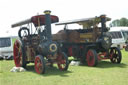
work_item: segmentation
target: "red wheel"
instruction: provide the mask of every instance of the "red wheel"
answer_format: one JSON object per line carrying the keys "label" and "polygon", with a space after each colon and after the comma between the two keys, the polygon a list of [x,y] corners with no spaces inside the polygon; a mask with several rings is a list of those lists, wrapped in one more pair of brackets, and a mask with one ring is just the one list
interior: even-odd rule
{"label": "red wheel", "polygon": [[39,55],[35,57],[35,71],[39,74],[44,74],[45,72],[45,62],[43,56]]}
{"label": "red wheel", "polygon": [[23,57],[23,46],[22,48],[21,44],[19,40],[16,40],[14,44],[13,50],[14,60],[16,67],[25,67],[26,66],[25,61]]}
{"label": "red wheel", "polygon": [[68,64],[69,66],[68,62],[69,64],[67,55],[63,52],[62,52],[58,54],[57,61],[58,68],[63,71],[63,70],[67,70],[68,68]]}
{"label": "red wheel", "polygon": [[119,48],[114,47],[110,49],[110,59],[112,63],[120,63],[122,59],[121,50],[120,52]]}
{"label": "red wheel", "polygon": [[89,50],[88,51],[86,57],[86,59],[88,66],[96,66],[98,64],[98,60],[96,51],[91,49]]}

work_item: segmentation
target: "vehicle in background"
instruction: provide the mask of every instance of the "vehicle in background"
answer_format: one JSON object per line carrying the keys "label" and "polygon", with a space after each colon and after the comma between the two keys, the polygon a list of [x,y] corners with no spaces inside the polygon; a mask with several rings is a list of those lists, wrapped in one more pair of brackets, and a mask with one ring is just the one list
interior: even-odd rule
{"label": "vehicle in background", "polygon": [[[56,25],[64,25],[64,29],[60,31],[52,36],[54,41],[62,43],[61,44],[61,48],[69,57],[72,56],[77,60],[84,64],[87,63],[88,66],[95,66],[97,65],[99,61],[109,59],[113,63],[121,63],[122,57],[121,50],[116,47],[111,47],[112,43],[112,39],[109,33],[108,34],[109,29],[106,25],[107,22],[111,20],[111,18],[104,16],[106,15],[100,15],[102,16],[98,16],[90,18],[85,18],[81,19],[73,20],[62,22],[56,23]],[[72,29],[67,27],[72,24],[77,24],[83,27],[81,28],[83,29]]]}
{"label": "vehicle in background", "polygon": [[117,48],[121,49],[125,48],[125,50],[128,50],[127,48],[128,46],[128,27],[114,27],[110,28],[109,34],[110,33],[112,37],[112,47],[119,47]]}
{"label": "vehicle in background", "polygon": [[5,37],[0,37],[0,59],[4,59],[8,60],[13,59],[13,39],[14,41],[17,37],[12,36],[8,37],[7,36]]}

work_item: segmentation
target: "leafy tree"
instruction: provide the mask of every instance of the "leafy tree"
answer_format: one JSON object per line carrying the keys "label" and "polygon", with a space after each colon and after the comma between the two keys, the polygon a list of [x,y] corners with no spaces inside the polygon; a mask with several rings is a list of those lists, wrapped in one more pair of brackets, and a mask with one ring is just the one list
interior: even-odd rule
{"label": "leafy tree", "polygon": [[111,27],[120,26],[128,26],[128,19],[126,18],[120,18],[122,19],[117,19],[111,22],[110,25]]}
{"label": "leafy tree", "polygon": [[128,19],[124,18],[121,18],[120,21],[120,26],[128,26]]}

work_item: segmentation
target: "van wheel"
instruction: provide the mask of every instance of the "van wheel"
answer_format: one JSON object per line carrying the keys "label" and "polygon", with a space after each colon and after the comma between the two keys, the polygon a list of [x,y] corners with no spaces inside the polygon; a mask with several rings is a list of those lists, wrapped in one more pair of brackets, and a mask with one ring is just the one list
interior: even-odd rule
{"label": "van wheel", "polygon": [[25,69],[26,65],[25,56],[25,52],[24,48],[21,44],[19,40],[16,40],[14,44],[13,50],[14,60],[16,67],[24,67]]}
{"label": "van wheel", "polygon": [[111,62],[114,63],[120,63],[122,59],[122,55],[120,50],[118,49],[120,48],[114,47],[112,48],[110,48],[110,52],[109,53]]}
{"label": "van wheel", "polygon": [[128,51],[128,45],[125,47],[125,51]]}

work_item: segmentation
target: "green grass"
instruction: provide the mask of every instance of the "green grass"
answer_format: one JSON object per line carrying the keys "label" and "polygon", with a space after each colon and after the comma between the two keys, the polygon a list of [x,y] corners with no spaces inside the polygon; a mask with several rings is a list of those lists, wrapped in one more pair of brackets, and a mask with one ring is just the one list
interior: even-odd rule
{"label": "green grass", "polygon": [[16,38],[13,38],[12,41],[13,45],[16,40]]}
{"label": "green grass", "polygon": [[121,64],[112,64],[109,60],[105,61],[100,61],[97,67],[89,67],[85,65],[86,66],[69,66],[69,67],[68,71],[63,71],[58,70],[56,66],[51,68],[49,67],[47,67],[46,72],[46,74],[40,75],[36,73],[35,72],[34,68],[34,64],[29,64],[26,72],[20,72],[16,73],[10,72],[10,69],[15,66],[13,61],[4,61],[6,60],[0,61],[0,85],[128,85],[128,52],[122,51],[122,54],[123,56]]}

